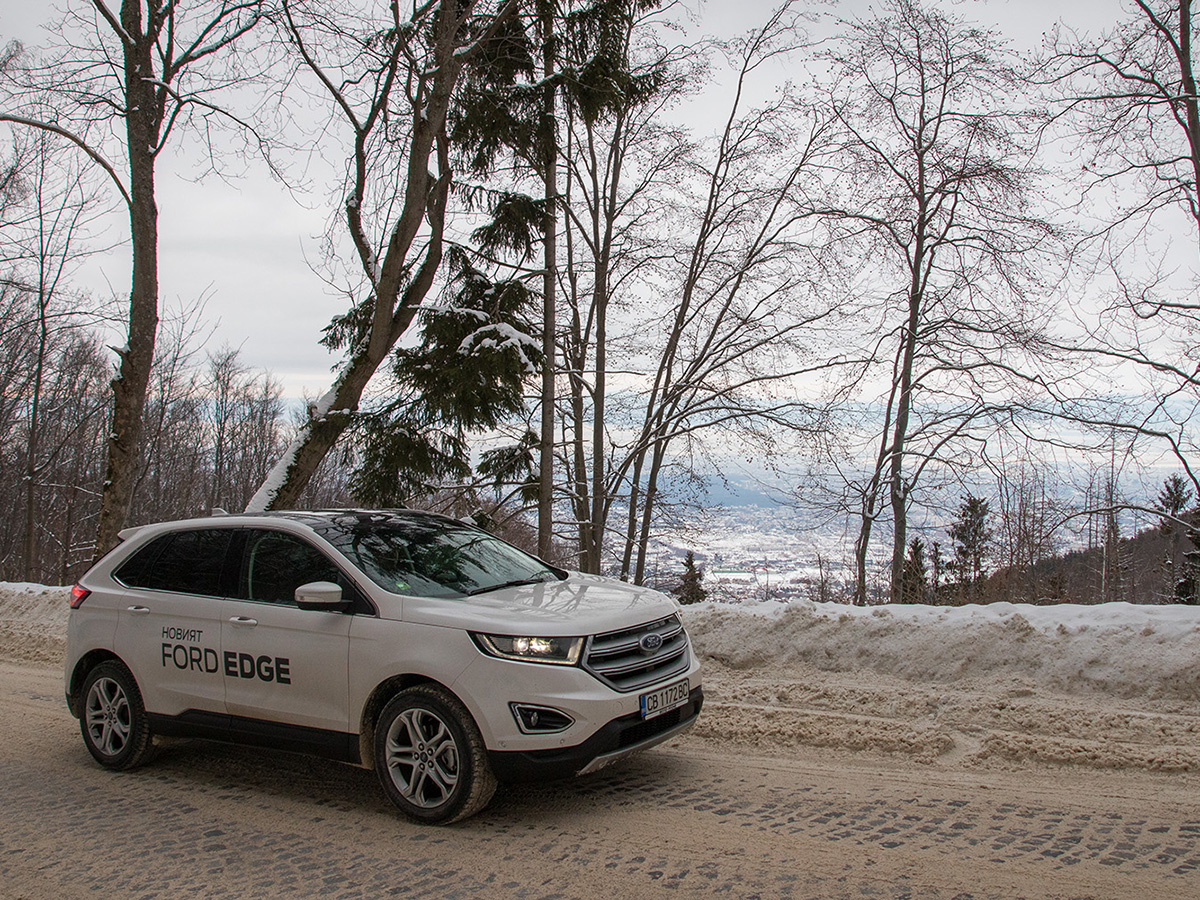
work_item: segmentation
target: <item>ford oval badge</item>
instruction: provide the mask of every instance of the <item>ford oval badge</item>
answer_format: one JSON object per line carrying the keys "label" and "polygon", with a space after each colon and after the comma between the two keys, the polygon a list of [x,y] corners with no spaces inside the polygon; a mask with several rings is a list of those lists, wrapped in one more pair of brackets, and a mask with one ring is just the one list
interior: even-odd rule
{"label": "ford oval badge", "polygon": [[643,636],[640,640],[639,644],[642,651],[647,653],[651,653],[658,650],[663,644],[663,637],[657,633],[650,633]]}

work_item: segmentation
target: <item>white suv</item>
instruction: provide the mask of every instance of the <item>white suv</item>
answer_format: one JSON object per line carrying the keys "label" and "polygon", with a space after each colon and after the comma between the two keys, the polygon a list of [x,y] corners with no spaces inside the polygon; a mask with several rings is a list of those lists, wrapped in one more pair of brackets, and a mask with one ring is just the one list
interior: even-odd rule
{"label": "white suv", "polygon": [[486,806],[499,780],[549,779],[583,774],[676,735],[694,723],[703,702],[698,666],[673,600],[653,590],[556,569],[473,526],[440,516],[410,511],[343,510],[222,516],[139,527],[122,533],[123,542],[93,567],[73,589],[65,670],[66,697],[90,753],[107,768],[128,769],[147,761],[154,735],[200,737],[306,752],[375,769],[386,794],[406,815],[428,824],[461,820]]}

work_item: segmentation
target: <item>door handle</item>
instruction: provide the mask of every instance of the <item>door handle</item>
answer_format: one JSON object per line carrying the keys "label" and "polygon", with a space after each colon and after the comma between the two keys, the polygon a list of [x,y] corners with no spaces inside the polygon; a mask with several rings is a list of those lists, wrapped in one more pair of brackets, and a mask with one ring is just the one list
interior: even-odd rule
{"label": "door handle", "polygon": [[128,606],[127,610],[134,615],[145,615],[150,613],[150,608],[139,605]]}
{"label": "door handle", "polygon": [[229,619],[230,622],[235,625],[246,626],[256,626],[258,623],[256,619],[242,616],[234,616]]}

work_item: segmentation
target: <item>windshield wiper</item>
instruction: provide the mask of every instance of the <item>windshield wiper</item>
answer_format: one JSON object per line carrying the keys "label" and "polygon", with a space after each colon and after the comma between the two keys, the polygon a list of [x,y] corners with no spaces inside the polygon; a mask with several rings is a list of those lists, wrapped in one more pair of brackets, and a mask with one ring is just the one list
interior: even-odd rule
{"label": "windshield wiper", "polygon": [[[480,594],[513,587],[547,583],[546,577],[527,577],[529,578],[515,579],[473,589],[466,592],[468,596]],[[553,571],[544,574],[554,575]]]}

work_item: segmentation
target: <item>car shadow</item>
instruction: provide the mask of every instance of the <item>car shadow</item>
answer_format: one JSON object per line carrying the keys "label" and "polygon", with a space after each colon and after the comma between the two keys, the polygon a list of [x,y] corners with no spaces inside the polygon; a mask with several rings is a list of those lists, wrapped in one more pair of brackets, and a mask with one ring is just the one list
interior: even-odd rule
{"label": "car shadow", "polygon": [[[327,811],[380,814],[405,821],[386,799],[373,772],[359,767],[287,752],[187,738],[158,738],[155,756],[139,773],[204,791],[235,792],[237,796],[260,795],[299,802],[312,801]],[[488,808],[461,825],[491,826],[523,822],[561,813],[586,817],[588,810],[633,804],[658,804],[665,792],[676,792],[687,779],[687,759],[650,750],[623,760],[588,776],[554,781],[501,784]]]}

